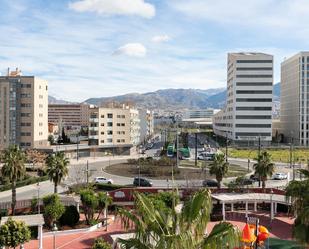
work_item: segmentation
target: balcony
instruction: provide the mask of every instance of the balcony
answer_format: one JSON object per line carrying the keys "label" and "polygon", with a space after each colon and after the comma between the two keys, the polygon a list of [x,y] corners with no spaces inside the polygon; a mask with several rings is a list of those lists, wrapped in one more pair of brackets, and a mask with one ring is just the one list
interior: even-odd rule
{"label": "balcony", "polygon": [[89,135],[89,139],[99,139],[99,136],[97,135]]}
{"label": "balcony", "polygon": [[97,127],[89,127],[89,131],[98,131],[100,129]]}
{"label": "balcony", "polygon": [[92,123],[99,123],[99,119],[97,118],[89,118],[89,122]]}

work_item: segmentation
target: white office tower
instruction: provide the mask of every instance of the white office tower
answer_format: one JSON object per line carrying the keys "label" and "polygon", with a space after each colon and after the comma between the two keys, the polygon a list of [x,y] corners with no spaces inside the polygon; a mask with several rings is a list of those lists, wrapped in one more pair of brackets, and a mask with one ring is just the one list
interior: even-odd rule
{"label": "white office tower", "polygon": [[271,142],[272,138],[272,108],[273,86],[273,56],[262,53],[253,53],[229,53],[227,67],[227,100],[225,108],[215,115],[213,119],[213,125],[215,134],[222,136],[227,137],[237,143],[247,143],[251,141],[256,141],[260,138],[263,143]]}
{"label": "white office tower", "polygon": [[309,52],[300,52],[281,63],[281,108],[280,112],[281,132],[283,133],[285,142],[292,142],[297,145],[309,145],[309,108]]}

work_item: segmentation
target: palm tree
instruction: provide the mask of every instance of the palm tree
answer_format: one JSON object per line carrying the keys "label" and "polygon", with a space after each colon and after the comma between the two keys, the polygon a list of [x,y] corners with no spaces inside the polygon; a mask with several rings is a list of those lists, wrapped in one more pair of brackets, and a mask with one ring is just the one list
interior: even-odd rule
{"label": "palm tree", "polygon": [[127,239],[118,239],[121,248],[130,249],[142,248],[145,249],[220,249],[233,248],[239,244],[239,231],[232,224],[225,222],[221,222],[214,227],[210,234],[206,235],[206,228],[210,218],[211,208],[211,196],[209,190],[204,189],[197,192],[188,200],[181,207],[173,205],[171,209],[166,209],[155,206],[149,197],[140,193],[135,194],[135,210],[119,209],[118,213],[122,219],[125,229],[135,229],[135,234],[133,238]]}
{"label": "palm tree", "polygon": [[221,186],[221,182],[225,176],[228,172],[229,167],[229,163],[225,161],[225,157],[224,154],[216,154],[214,158],[213,164],[212,162],[210,165],[210,169],[209,171],[210,175],[215,175],[216,179],[218,183],[218,188],[222,187]]}
{"label": "palm tree", "polygon": [[292,210],[296,218],[294,222],[293,232],[293,236],[300,242],[308,246],[309,244],[309,178],[305,179],[307,180],[301,181],[291,181],[288,185],[286,189],[286,196],[291,199]]}
{"label": "palm tree", "polygon": [[12,215],[16,214],[15,213],[16,199],[16,182],[21,179],[24,175],[26,171],[25,169],[25,165],[26,157],[23,151],[16,145],[10,145],[9,148],[5,150],[2,156],[3,166],[1,171],[3,177],[7,177],[10,180],[12,189],[12,201],[11,205],[12,211]]}
{"label": "palm tree", "polygon": [[274,163],[271,162],[271,158],[270,154],[266,151],[265,151],[258,155],[257,159],[257,163],[254,164],[253,167],[255,171],[255,174],[259,176],[259,178],[262,182],[262,188],[265,189],[267,177],[270,176],[270,177],[273,175],[274,171]]}
{"label": "palm tree", "polygon": [[64,156],[66,155],[62,152],[57,152],[54,154],[52,154],[47,157],[46,162],[46,172],[49,177],[50,181],[54,182],[54,193],[57,193],[57,188],[63,179],[65,177],[68,175],[68,171],[69,159]]}

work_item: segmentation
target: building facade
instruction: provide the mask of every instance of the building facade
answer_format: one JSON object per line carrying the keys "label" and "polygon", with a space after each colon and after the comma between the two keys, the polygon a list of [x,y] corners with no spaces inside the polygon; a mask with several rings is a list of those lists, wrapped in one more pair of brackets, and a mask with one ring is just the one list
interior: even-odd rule
{"label": "building facade", "polygon": [[153,135],[154,131],[154,120],[153,111],[148,110],[144,109],[139,109],[140,128],[140,140],[141,142],[145,142]]}
{"label": "building facade", "polygon": [[281,132],[284,136],[284,142],[292,142],[298,145],[309,145],[309,80],[309,52],[300,52],[281,63],[281,107],[280,114]]}
{"label": "building facade", "polygon": [[107,146],[130,145],[135,146],[140,143],[140,124],[139,113],[137,109],[131,108],[127,106],[120,107],[110,108],[102,107],[98,107],[90,108],[89,129],[89,145],[96,145],[100,146],[103,145]]}
{"label": "building facade", "polygon": [[231,140],[241,143],[258,140],[260,136],[261,141],[271,142],[272,138],[272,111],[273,89],[273,56],[262,53],[229,53],[227,67],[227,100],[225,108],[213,116],[213,128],[216,135],[227,137]]}
{"label": "building facade", "polygon": [[21,72],[17,68],[16,71],[8,72],[6,76],[1,76],[0,79],[0,149],[7,148],[10,144],[15,144],[19,145],[23,148],[38,148],[48,145],[47,141],[48,135],[48,84],[46,80],[40,79],[34,76],[22,76]]}
{"label": "building facade", "polygon": [[49,123],[58,124],[59,126],[68,127],[68,128],[73,127],[88,127],[89,125],[89,106],[90,105],[81,103],[82,104],[49,104],[48,107],[48,121]]}

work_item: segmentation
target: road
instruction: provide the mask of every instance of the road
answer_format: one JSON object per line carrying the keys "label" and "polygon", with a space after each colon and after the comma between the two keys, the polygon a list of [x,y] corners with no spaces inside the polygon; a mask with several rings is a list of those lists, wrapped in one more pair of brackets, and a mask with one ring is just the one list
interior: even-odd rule
{"label": "road", "polygon": [[[124,162],[129,158],[138,157],[137,155],[134,156],[118,157],[92,158],[88,158],[89,164],[88,172],[89,174],[89,179],[91,182],[95,176],[102,176],[113,179],[115,184],[124,185],[132,184],[134,178],[112,175],[104,172],[104,168],[110,165],[117,164]],[[59,188],[58,192],[60,193],[65,191],[70,184],[86,182],[87,178],[87,159],[83,158],[78,161],[74,160],[71,160],[71,165],[69,168],[69,176]],[[201,180],[196,180],[192,181],[178,180],[173,183],[164,179],[160,180],[152,180],[154,186],[159,187],[170,187],[171,185],[176,186],[201,186]],[[36,184],[27,186],[17,189],[17,200],[30,199],[38,196],[38,188]],[[52,183],[48,181],[40,183],[40,197],[52,193],[53,193],[54,187]],[[292,170],[286,164],[276,163],[275,172],[280,172],[289,173],[292,177]],[[268,180],[266,184],[267,186],[276,187],[283,187],[288,183],[287,180],[283,180],[279,181],[275,180]],[[248,168],[248,162],[244,159],[237,159],[229,158],[229,162],[232,164],[237,164],[245,168]],[[152,149],[146,152],[146,156],[152,156],[163,146],[163,142],[157,142]],[[0,202],[11,201],[11,191],[0,192]],[[235,178],[230,178],[228,179],[224,179],[224,182],[228,182]],[[250,170],[252,171],[253,162],[251,162],[249,166]],[[254,186],[258,186],[256,182]]]}

